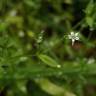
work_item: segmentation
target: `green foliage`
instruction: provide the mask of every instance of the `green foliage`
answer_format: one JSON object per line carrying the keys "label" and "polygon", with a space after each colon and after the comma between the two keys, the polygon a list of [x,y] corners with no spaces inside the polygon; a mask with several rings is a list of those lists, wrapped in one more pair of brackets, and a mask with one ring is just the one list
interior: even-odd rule
{"label": "green foliage", "polygon": [[[95,96],[96,94],[96,59],[96,21],[96,0],[20,0],[0,0],[0,96]],[[72,47],[71,40],[67,39],[71,31],[75,32],[79,32],[80,36],[80,41],[75,41]]]}
{"label": "green foliage", "polygon": [[38,57],[46,64],[50,66],[51,67],[56,67],[60,66],[57,62],[48,56],[46,55],[40,54]]}

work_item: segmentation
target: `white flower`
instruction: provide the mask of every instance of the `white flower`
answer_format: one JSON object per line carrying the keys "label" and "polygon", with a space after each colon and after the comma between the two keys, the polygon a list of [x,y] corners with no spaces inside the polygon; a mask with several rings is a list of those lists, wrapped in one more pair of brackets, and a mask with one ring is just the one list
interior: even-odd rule
{"label": "white flower", "polygon": [[72,32],[71,32],[69,36],[68,34],[68,38],[72,40],[72,46],[74,44],[75,40],[79,40],[79,36],[78,35],[80,34]]}
{"label": "white flower", "polygon": [[39,35],[38,40],[37,38],[37,43],[41,43],[43,40],[43,36],[44,32],[43,29]]}

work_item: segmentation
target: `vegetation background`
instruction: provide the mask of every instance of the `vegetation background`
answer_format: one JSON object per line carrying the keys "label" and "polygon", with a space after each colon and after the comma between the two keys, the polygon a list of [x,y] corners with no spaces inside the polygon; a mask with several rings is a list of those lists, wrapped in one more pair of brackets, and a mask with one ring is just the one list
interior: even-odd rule
{"label": "vegetation background", "polygon": [[[96,1],[94,0],[0,0],[0,96],[96,96]],[[69,32],[79,33],[80,40],[75,42],[72,47],[71,40],[66,37],[71,33]]]}

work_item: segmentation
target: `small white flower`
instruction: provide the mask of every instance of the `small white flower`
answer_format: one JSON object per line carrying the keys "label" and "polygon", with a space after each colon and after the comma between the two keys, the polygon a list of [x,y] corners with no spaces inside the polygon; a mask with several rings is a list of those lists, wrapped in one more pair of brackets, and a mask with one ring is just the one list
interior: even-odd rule
{"label": "small white flower", "polygon": [[69,36],[68,34],[68,38],[72,40],[72,45],[74,45],[75,40],[79,40],[79,36],[78,35],[80,34],[72,32],[71,32]]}
{"label": "small white flower", "polygon": [[43,29],[39,35],[38,40],[37,38],[37,43],[41,43],[43,40],[43,36],[44,32]]}

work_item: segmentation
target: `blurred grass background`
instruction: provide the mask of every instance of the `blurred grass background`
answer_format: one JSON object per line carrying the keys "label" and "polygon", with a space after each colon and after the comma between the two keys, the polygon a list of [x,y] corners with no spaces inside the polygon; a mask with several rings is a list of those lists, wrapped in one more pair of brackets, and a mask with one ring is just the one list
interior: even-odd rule
{"label": "blurred grass background", "polygon": [[[0,96],[96,96],[96,40],[96,0],[0,0]],[[75,42],[72,47],[71,40],[65,37],[71,33],[69,32],[78,32],[80,36],[80,40]]]}

